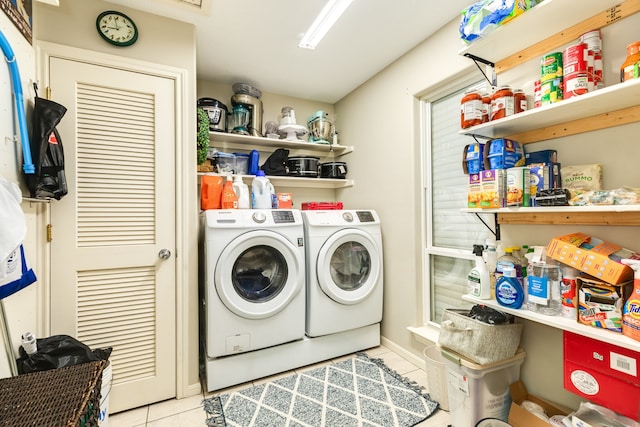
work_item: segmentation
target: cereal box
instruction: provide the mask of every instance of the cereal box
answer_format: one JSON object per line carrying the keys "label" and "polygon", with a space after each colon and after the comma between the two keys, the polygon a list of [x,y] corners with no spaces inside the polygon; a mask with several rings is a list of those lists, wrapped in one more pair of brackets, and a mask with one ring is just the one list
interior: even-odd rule
{"label": "cereal box", "polygon": [[501,208],[506,206],[506,170],[502,169],[490,169],[481,172],[481,197],[480,206],[483,208]]}

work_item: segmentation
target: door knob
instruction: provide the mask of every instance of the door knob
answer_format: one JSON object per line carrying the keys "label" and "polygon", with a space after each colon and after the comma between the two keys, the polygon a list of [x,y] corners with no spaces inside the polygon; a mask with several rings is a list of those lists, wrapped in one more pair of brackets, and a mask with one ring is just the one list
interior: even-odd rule
{"label": "door knob", "polygon": [[163,260],[169,259],[171,255],[171,251],[167,249],[161,249],[158,254],[159,258]]}

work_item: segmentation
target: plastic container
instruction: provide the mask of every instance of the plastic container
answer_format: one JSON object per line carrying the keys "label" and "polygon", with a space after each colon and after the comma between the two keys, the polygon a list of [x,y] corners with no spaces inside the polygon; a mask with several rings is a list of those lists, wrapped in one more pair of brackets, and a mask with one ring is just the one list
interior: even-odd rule
{"label": "plastic container", "polygon": [[622,333],[627,336],[637,341],[640,341],[640,260],[623,259],[622,262],[630,266],[634,271],[634,287],[631,294],[623,306],[622,327]]}
{"label": "plastic container", "polygon": [[546,262],[534,262],[529,272],[527,283],[527,301],[526,305],[528,310],[547,315],[561,316],[562,312],[562,299],[561,290],[562,272],[560,266],[553,260],[547,259]]}
{"label": "plastic container", "polygon": [[251,198],[248,187],[243,181],[241,175],[236,175],[232,185],[233,189],[237,196],[239,209],[247,209],[251,208]]}
{"label": "plastic container", "polygon": [[98,427],[108,427],[109,405],[109,397],[112,385],[112,367],[110,361],[109,363],[104,369],[102,373],[101,387],[100,408],[100,412],[98,418]]}
{"label": "plastic container", "polygon": [[562,316],[568,318],[576,320],[577,316],[577,304],[578,298],[577,283],[576,279],[579,274],[579,270],[565,264],[561,265],[562,271],[561,291],[562,301]]}
{"label": "plastic container", "polygon": [[342,202],[305,202],[301,204],[301,210],[342,210],[344,206]]}
{"label": "plastic container", "polygon": [[635,42],[631,43],[627,46],[627,56],[620,69],[620,81],[622,82],[636,78],[640,76],[639,68],[640,62],[640,40]]}
{"label": "plastic container", "polygon": [[249,158],[249,168],[248,173],[251,175],[257,175],[259,168],[259,153],[256,149],[250,151]]}
{"label": "plastic container", "polygon": [[201,210],[220,209],[221,205],[221,199],[223,184],[223,179],[221,176],[211,175],[204,175],[201,179],[201,198],[200,202],[201,206]]}
{"label": "plastic container", "polygon": [[520,368],[526,354],[523,350],[519,350],[514,357],[489,365],[479,365],[461,356],[442,350],[442,354],[447,360],[447,387],[451,425],[455,427],[465,427],[474,426],[479,421],[486,418],[494,418],[507,422],[512,400],[509,386],[520,379]]}
{"label": "plastic container", "polygon": [[238,209],[238,198],[233,188],[233,182],[231,176],[227,176],[222,192],[221,201],[221,209]]}
{"label": "plastic container", "polygon": [[439,348],[435,345],[429,345],[422,351],[425,358],[425,363],[428,385],[428,391],[431,398],[439,404],[440,409],[447,411],[449,410],[449,406],[447,386],[447,373],[446,366],[447,360],[443,357]]}
{"label": "plastic container", "polygon": [[275,191],[273,186],[265,175],[264,171],[259,170],[256,177],[253,179],[251,191],[252,195],[252,209],[272,209],[275,195]]}
{"label": "plastic container", "polygon": [[235,173],[239,175],[245,175],[249,174],[249,154],[239,153],[234,153],[235,157],[236,164]]}

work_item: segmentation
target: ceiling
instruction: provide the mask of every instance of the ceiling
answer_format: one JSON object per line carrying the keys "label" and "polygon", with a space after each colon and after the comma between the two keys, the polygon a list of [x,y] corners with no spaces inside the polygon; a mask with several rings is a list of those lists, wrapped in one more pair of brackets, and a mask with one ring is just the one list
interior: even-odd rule
{"label": "ceiling", "polygon": [[296,46],[302,35],[325,4],[327,0],[109,0],[114,3],[195,24],[197,31],[197,78],[223,84],[250,83],[262,91],[333,104],[383,69],[460,14],[461,10],[471,4],[472,0],[427,1],[423,0],[355,0],[332,29],[314,50],[303,49]]}

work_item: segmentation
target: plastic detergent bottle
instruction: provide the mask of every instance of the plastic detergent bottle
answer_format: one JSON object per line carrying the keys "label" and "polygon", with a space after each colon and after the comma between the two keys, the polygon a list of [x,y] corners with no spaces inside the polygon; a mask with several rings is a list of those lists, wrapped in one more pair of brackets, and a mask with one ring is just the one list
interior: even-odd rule
{"label": "plastic detergent bottle", "polygon": [[579,274],[578,270],[570,266],[565,264],[561,265],[562,273],[561,289],[562,305],[561,313],[564,318],[576,319],[577,313],[577,302],[578,296],[576,279]]}
{"label": "plastic detergent bottle", "polygon": [[524,302],[524,290],[521,283],[516,277],[516,270],[512,267],[504,267],[501,275],[498,279],[496,285],[496,299],[499,304],[506,307],[516,309],[521,308]]}
{"label": "plastic detergent bottle", "polygon": [[562,271],[558,263],[550,259],[545,260],[533,263],[528,276],[527,297],[526,305],[529,310],[547,315],[562,315],[562,298],[561,291]]}
{"label": "plastic detergent bottle", "polygon": [[493,239],[487,238],[485,242],[485,249],[483,253],[483,257],[489,274],[490,280],[490,298],[495,298],[495,290],[496,280],[495,273],[497,261],[497,257],[496,243]]}
{"label": "plastic detergent bottle", "polygon": [[237,196],[238,200],[238,208],[243,209],[247,209],[251,208],[250,196],[248,187],[243,181],[241,175],[236,175],[232,185],[233,189]]}
{"label": "plastic detergent bottle", "polygon": [[259,168],[259,153],[256,149],[250,151],[249,158],[249,174],[252,175],[257,175]]}
{"label": "plastic detergent bottle", "polygon": [[473,245],[473,253],[475,256],[475,267],[471,269],[468,275],[468,294],[474,297],[482,299],[491,299],[490,276],[482,256],[483,252],[483,245]]}
{"label": "plastic detergent bottle", "polygon": [[233,188],[233,184],[231,176],[227,176],[223,189],[221,199],[221,209],[238,209],[238,198]]}
{"label": "plastic detergent bottle", "polygon": [[622,263],[630,266],[634,271],[634,285],[632,293],[625,303],[623,308],[622,323],[622,333],[627,336],[635,340],[640,341],[640,260],[622,259]]}
{"label": "plastic detergent bottle", "polygon": [[273,197],[275,193],[273,186],[265,175],[264,170],[259,170],[256,177],[253,179],[251,191],[252,195],[252,208],[257,209],[272,209]]}
{"label": "plastic detergent bottle", "polygon": [[522,274],[521,263],[519,259],[512,255],[512,251],[513,251],[512,247],[505,247],[504,250],[505,254],[501,256],[497,259],[495,277],[496,275],[496,286],[499,279],[503,274],[504,268],[508,267],[513,268],[516,272],[516,277],[522,284]]}

